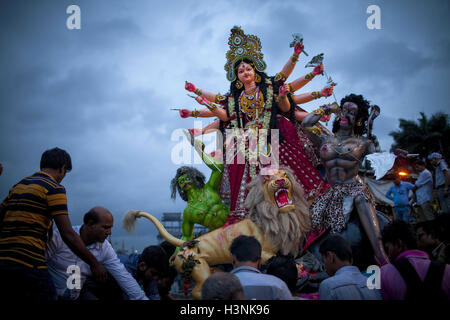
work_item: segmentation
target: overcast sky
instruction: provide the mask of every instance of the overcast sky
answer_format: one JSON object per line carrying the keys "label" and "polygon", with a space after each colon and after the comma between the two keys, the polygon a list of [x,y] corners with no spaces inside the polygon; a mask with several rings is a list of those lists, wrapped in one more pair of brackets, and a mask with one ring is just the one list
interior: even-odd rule
{"label": "overcast sky", "polygon": [[[373,103],[381,107],[381,116],[375,121],[374,132],[379,138],[382,149],[389,150],[392,140],[388,133],[398,128],[398,118],[417,119],[421,111],[429,115],[439,111],[448,112],[449,57],[450,43],[449,0],[391,1],[216,1],[183,0],[161,1],[91,1],[1,0],[0,11],[0,160],[5,170],[0,177],[0,198],[4,198],[13,184],[38,170],[41,155],[44,150],[57,146],[71,153],[73,169],[62,182],[67,191],[70,218],[73,224],[81,224],[83,215],[93,206],[100,205],[110,209],[115,218],[112,240],[120,242],[126,236],[126,246],[141,250],[147,245],[156,243],[156,230],[149,221],[138,221],[137,233],[130,237],[120,228],[122,216],[129,209],[145,210],[160,218],[163,212],[183,211],[185,202],[170,200],[170,182],[179,166],[171,160],[172,150],[179,141],[171,141],[175,129],[194,127],[193,118],[181,119],[172,107],[199,108],[185,93],[183,81],[188,80],[208,91],[226,93],[229,87],[224,70],[225,57],[230,29],[235,25],[241,26],[246,34],[254,34],[260,38],[269,76],[278,73],[293,51],[289,46],[293,33],[302,33],[308,57],[301,55],[290,81],[312,70],[303,68],[312,56],[323,52],[325,69],[338,84],[334,91],[338,100],[350,93],[362,94]],[[69,30],[66,26],[67,6],[77,4],[81,10],[81,30]],[[369,30],[365,21],[371,16],[366,12],[368,5],[378,5],[381,11],[381,30]],[[317,77],[298,92],[320,90],[326,83],[325,77]],[[324,102],[332,102],[329,98],[302,105],[310,112]],[[209,168],[198,163],[197,168],[209,177]],[[206,119],[204,125],[214,120]]]}

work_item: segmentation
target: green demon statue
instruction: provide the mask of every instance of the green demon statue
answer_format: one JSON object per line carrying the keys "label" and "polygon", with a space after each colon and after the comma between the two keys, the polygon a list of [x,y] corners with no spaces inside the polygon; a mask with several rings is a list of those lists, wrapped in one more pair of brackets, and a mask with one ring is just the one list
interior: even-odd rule
{"label": "green demon statue", "polygon": [[175,200],[177,191],[182,199],[188,203],[183,213],[182,226],[182,240],[188,241],[193,239],[194,225],[199,224],[207,227],[211,231],[224,225],[227,219],[229,211],[229,207],[224,204],[219,195],[219,188],[222,176],[223,168],[223,164],[203,151],[204,147],[202,142],[195,140],[191,137],[191,142],[198,153],[204,162],[212,171],[209,179],[205,184],[205,176],[198,170],[193,167],[185,166],[178,168],[176,175],[171,182],[171,197]]}

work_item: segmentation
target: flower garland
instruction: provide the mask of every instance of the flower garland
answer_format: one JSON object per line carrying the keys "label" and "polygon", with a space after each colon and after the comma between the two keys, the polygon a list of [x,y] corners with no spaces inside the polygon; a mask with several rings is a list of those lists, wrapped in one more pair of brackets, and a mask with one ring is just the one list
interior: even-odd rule
{"label": "flower garland", "polygon": [[[259,135],[259,129],[260,119],[263,115],[262,124],[262,129],[266,130],[267,133],[270,128],[270,122],[272,110],[273,98],[273,87],[272,83],[270,79],[266,79],[265,82],[267,89],[267,94],[266,101],[264,101],[264,105],[263,110],[261,115],[257,114],[255,121],[256,121],[255,131],[257,138]],[[246,161],[250,159],[256,159],[260,146],[260,142],[258,142],[258,146],[253,151],[246,147],[246,139],[238,139],[237,143],[237,147],[238,151],[245,156]],[[232,129],[235,137],[239,137],[238,117],[235,111],[235,102],[233,97],[229,97],[228,102],[228,108],[230,116]],[[250,162],[250,175],[253,179],[256,175],[256,163]],[[246,138],[245,134],[243,138]]]}

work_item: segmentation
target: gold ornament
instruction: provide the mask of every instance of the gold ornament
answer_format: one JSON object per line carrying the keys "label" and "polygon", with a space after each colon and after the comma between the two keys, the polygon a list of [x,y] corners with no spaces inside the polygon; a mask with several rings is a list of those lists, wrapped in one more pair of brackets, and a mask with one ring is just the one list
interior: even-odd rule
{"label": "gold ornament", "polygon": [[285,82],[287,78],[286,75],[285,75],[280,71],[281,72],[277,73],[274,80],[276,81],[274,82],[282,81],[280,82]]}
{"label": "gold ornament", "polygon": [[237,80],[235,84],[235,86],[237,89],[241,89],[243,87],[243,83],[239,80]]}
{"label": "gold ornament", "polygon": [[255,81],[256,83],[260,83],[262,79],[260,75],[256,73],[255,76]]}
{"label": "gold ornament", "polygon": [[226,97],[222,95],[220,93],[215,96],[215,100],[214,102],[218,104],[219,104],[223,101],[225,101]]}
{"label": "gold ornament", "polygon": [[312,93],[311,91],[311,96],[315,99],[317,99],[321,97],[321,93],[318,91],[313,91]]}
{"label": "gold ornament", "polygon": [[235,69],[236,63],[241,62],[244,58],[252,61],[255,69],[260,72],[264,71],[266,67],[266,64],[263,59],[263,55],[261,51],[262,46],[259,38],[253,35],[245,35],[242,29],[235,25],[231,30],[231,34],[228,40],[228,43],[230,48],[226,54],[227,62],[224,68],[227,73],[227,79],[231,82],[236,79],[236,74]]}
{"label": "gold ornament", "polygon": [[202,94],[202,90],[197,88],[194,90],[194,93],[199,96],[203,95]]}
{"label": "gold ornament", "polygon": [[309,81],[313,79],[315,76],[314,72],[311,72],[307,74],[304,79]]}
{"label": "gold ornament", "polygon": [[200,115],[200,111],[195,109],[191,112],[191,116],[196,118]]}

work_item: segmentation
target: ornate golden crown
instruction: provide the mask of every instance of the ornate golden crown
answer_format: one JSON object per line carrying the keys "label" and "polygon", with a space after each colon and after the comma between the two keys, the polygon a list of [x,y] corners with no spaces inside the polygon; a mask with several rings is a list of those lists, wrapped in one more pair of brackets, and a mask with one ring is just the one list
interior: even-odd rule
{"label": "ornate golden crown", "polygon": [[261,51],[262,46],[259,38],[253,35],[245,35],[242,29],[238,26],[234,26],[231,30],[231,34],[228,41],[230,48],[226,54],[227,62],[224,68],[227,72],[227,79],[230,81],[234,81],[236,78],[235,67],[236,63],[241,61],[246,58],[252,61],[255,69],[261,72],[265,70],[266,64],[263,59],[263,55]]}

